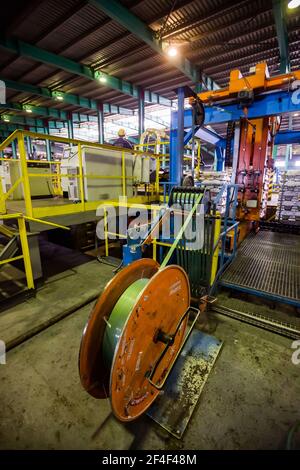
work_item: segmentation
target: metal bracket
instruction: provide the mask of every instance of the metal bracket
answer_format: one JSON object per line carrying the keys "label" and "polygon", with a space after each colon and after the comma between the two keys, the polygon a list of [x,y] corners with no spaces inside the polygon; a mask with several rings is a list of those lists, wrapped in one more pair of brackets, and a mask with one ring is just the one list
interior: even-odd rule
{"label": "metal bracket", "polygon": [[[201,313],[199,309],[190,306],[183,315],[180,320],[173,334],[168,336],[173,338],[173,342],[168,342],[156,362],[148,376],[148,380],[150,384],[158,390],[162,389],[175,363],[187,341],[197,321],[200,314]],[[166,353],[168,349],[173,343],[182,323],[188,315],[189,315],[190,311],[195,311],[196,315],[191,326],[190,327],[188,332],[185,337],[183,342],[174,359],[163,381],[159,384],[152,381],[152,379],[161,361]],[[155,338],[157,342],[157,334]]]}

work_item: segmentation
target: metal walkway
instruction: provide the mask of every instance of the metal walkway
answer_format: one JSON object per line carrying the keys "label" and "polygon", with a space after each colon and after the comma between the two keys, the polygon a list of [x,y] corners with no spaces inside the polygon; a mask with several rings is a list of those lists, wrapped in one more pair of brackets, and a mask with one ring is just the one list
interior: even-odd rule
{"label": "metal walkway", "polygon": [[220,284],[225,287],[267,298],[271,300],[279,301],[291,304],[300,307],[300,236],[292,234],[281,233],[266,231],[261,231],[254,235],[250,235],[242,244],[237,253],[236,259],[231,263],[222,276]]}

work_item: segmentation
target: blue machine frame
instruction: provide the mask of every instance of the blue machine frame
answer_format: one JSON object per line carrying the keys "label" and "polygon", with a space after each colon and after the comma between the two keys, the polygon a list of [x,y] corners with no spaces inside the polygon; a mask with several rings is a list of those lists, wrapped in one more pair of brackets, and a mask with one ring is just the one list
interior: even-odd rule
{"label": "blue machine frame", "polygon": [[[299,90],[269,92],[258,96],[253,103],[248,106],[248,111],[246,117],[243,109],[240,104],[219,105],[205,106],[205,125],[210,125],[232,121],[238,121],[243,118],[254,119],[260,118],[266,116],[273,116],[300,111],[300,95]],[[192,109],[184,109],[184,88],[178,88],[178,111],[172,111],[171,118],[170,141],[170,181],[175,182],[176,185],[180,185],[182,173],[182,158],[184,146],[188,143],[192,135],[191,130],[193,126],[192,121]],[[275,144],[279,144],[300,143],[300,132],[281,132],[276,136]],[[224,167],[219,154],[217,166],[218,172]],[[217,148],[224,148],[224,143],[222,139],[217,144]],[[188,130],[185,135],[185,130]]]}
{"label": "blue machine frame", "polygon": [[[295,90],[277,91],[259,95],[255,99],[253,103],[248,105],[246,117],[243,107],[239,104],[213,105],[209,105],[205,106],[205,118],[204,125],[222,123],[226,123],[232,121],[240,121],[242,118],[253,119],[261,118],[267,116],[275,116],[287,113],[300,112],[300,89]],[[178,111],[173,111],[171,115],[170,144],[170,182],[169,184],[170,190],[173,185],[180,185],[182,173],[182,159],[184,147],[192,137],[192,130],[196,133],[197,129],[192,123],[193,115],[192,109],[184,109],[184,89],[179,87],[178,94]],[[226,201],[226,209],[223,224],[223,230],[218,241],[222,240],[218,273],[212,286],[210,292],[211,294],[215,291],[221,275],[226,268],[236,255],[237,246],[238,223],[235,219],[235,212],[238,188],[237,185],[228,185]],[[284,144],[300,143],[300,132],[291,131],[277,133],[275,140],[275,145]],[[283,301],[299,307],[299,303],[286,298],[280,298],[264,292],[235,286],[230,286],[234,289],[266,298],[272,300]],[[224,139],[220,139],[216,144],[216,163],[217,171],[222,171],[224,166]],[[227,233],[234,229],[234,248],[230,256],[226,255],[226,239]],[[232,187],[235,195],[234,213],[230,218],[230,202],[232,191]]]}

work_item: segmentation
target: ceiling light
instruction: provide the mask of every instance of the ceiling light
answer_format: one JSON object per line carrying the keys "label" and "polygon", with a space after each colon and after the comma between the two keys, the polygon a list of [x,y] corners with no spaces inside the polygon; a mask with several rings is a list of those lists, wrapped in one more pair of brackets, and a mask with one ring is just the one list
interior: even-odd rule
{"label": "ceiling light", "polygon": [[288,4],[288,8],[291,9],[298,8],[296,7],[300,6],[300,0],[290,0]]}
{"label": "ceiling light", "polygon": [[32,108],[30,106],[26,105],[24,105],[23,108],[27,113],[32,113]]}
{"label": "ceiling light", "polygon": [[167,55],[168,53],[169,57],[174,57],[176,56],[178,52],[177,48],[173,46],[169,46],[167,50]]}
{"label": "ceiling light", "polygon": [[106,83],[107,81],[107,75],[102,72],[98,72],[98,70],[95,74],[96,78],[102,83]]}
{"label": "ceiling light", "polygon": [[293,117],[298,117],[299,115],[299,113],[295,113],[294,112]]}
{"label": "ceiling light", "polygon": [[64,99],[64,97],[62,93],[60,92],[53,92],[52,95],[53,96],[55,100],[59,101],[63,101]]}

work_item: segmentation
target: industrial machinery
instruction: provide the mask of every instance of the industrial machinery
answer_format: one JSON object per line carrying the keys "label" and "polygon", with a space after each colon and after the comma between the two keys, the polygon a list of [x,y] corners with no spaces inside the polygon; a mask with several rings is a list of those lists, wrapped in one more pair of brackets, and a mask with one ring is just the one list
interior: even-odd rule
{"label": "industrial machinery", "polygon": [[[150,184],[150,177],[151,173],[155,172],[156,168],[156,159],[148,156],[143,158],[137,158],[135,157],[133,165],[133,173],[135,181],[146,184]],[[143,151],[157,154],[160,153],[160,143],[163,138],[166,138],[164,131],[160,131],[156,129],[147,129],[140,137],[140,144],[136,146],[139,150],[143,152]],[[153,180],[151,177],[151,181],[155,181],[155,176]]]}
{"label": "industrial machinery", "polygon": [[[55,193],[53,185],[53,180],[51,176],[52,167],[50,162],[32,161],[28,161],[28,167],[32,176],[31,183],[31,198],[45,198],[52,197]],[[17,184],[21,177],[22,173],[20,161],[11,159],[9,164],[3,161],[1,166],[5,172],[5,180],[6,184],[4,193],[7,193],[13,186],[17,185],[16,189],[14,191],[9,197],[10,200],[24,200],[24,191],[22,185],[18,185]]]}
{"label": "industrial machinery", "polygon": [[[224,123],[228,124],[226,139],[222,139],[218,134],[214,134],[218,152],[217,170],[221,171],[232,166],[231,183],[239,185],[237,216],[241,222],[239,241],[240,243],[253,227],[257,228],[259,220],[266,214],[268,188],[264,186],[265,177],[269,170],[273,168],[272,152],[278,133],[282,142],[284,136],[280,131],[280,115],[285,112],[297,111],[297,104],[291,95],[300,76],[299,71],[271,77],[266,63],[259,63],[245,78],[239,70],[231,70],[229,84],[226,88],[202,92],[197,95],[190,93],[190,104],[199,106],[199,100],[205,104],[205,123],[210,126],[216,123]],[[195,136],[199,138],[203,130],[197,124],[193,110],[183,110],[184,99],[187,95],[187,88],[180,89],[178,111],[172,113],[171,128],[170,168],[171,172],[170,179],[174,184],[178,184],[182,175],[182,157],[184,145]],[[189,130],[184,134],[183,129]]]}
{"label": "industrial machinery", "polygon": [[[300,134],[296,131],[282,131],[280,127],[282,116],[299,112],[299,90],[300,70],[271,77],[266,63],[259,63],[244,77],[239,70],[231,70],[229,84],[226,88],[203,91],[196,95],[190,92],[190,103],[193,107],[184,109],[184,101],[188,90],[184,87],[178,89],[178,111],[172,111],[170,137],[170,186],[180,184],[183,173],[183,163],[184,147],[195,137],[207,132],[207,128],[198,127],[193,106],[198,106],[200,100],[205,106],[205,124],[213,135],[216,147],[216,171],[230,174],[230,185],[226,182],[214,199],[222,215],[222,247],[219,252],[218,271],[213,288],[217,286],[265,299],[267,303],[279,302],[295,307],[295,313],[299,312],[300,304],[299,279],[299,237],[296,232],[299,225],[298,208],[298,184],[295,175],[287,175],[287,182],[282,189],[279,199],[280,208],[277,212],[278,221],[270,224],[266,221],[267,207],[270,185],[270,175],[273,171],[273,145],[300,142]],[[299,325],[294,318],[292,323],[288,314],[279,321],[271,314],[262,321],[256,318],[252,321],[282,329],[285,321],[285,330],[293,328],[299,332]],[[226,138],[222,137],[213,130],[215,124],[227,126]],[[232,206],[230,211],[221,209],[234,199],[234,190],[238,193],[237,201]],[[238,240],[229,227],[236,227],[234,220],[236,216],[238,223]],[[200,184],[220,186],[214,178],[209,182],[204,178]],[[233,256],[224,255],[224,247],[232,247]],[[285,232],[285,236],[280,235],[276,230]],[[247,318],[255,317],[250,313]],[[202,135],[202,140],[207,137]]]}
{"label": "industrial machinery", "polygon": [[[83,145],[81,148],[81,153],[80,157],[78,153],[78,146],[72,146],[65,149],[61,167],[61,174],[66,174],[72,177],[62,177],[62,190],[68,194],[68,198],[73,201],[77,201],[80,199],[79,182],[79,159],[81,158],[84,177],[84,192],[86,201],[92,201],[113,199],[117,199],[122,193],[122,172],[125,171],[126,181],[127,197],[133,197],[133,157],[132,153],[119,151],[115,149],[110,150],[101,148],[91,147]],[[122,163],[124,157],[124,170],[122,168]]]}
{"label": "industrial machinery", "polygon": [[[175,187],[172,191],[168,206],[164,207],[152,226],[141,227],[140,239],[130,242],[130,229],[127,248],[125,252],[129,263],[109,282],[95,305],[83,333],[79,356],[79,371],[82,384],[86,391],[96,398],[110,398],[113,412],[120,421],[132,421],[145,412],[159,395],[199,316],[210,300],[207,295],[214,264],[214,256],[218,257],[218,239],[220,230],[219,219],[216,213],[211,213],[209,191],[204,188],[185,188]],[[164,223],[171,229],[167,245],[168,250],[160,266],[155,259],[143,258],[133,261],[137,253],[141,256],[144,248],[163,233]],[[184,216],[177,232],[175,219],[177,212]],[[191,294],[195,297],[199,310],[190,306]],[[189,317],[195,314],[192,324],[186,334]],[[187,236],[194,229],[195,238],[191,241]],[[200,217],[200,227],[196,222]]]}
{"label": "industrial machinery", "polygon": [[[201,311],[190,307],[190,289],[187,275],[181,267],[174,265],[160,267],[158,263],[150,259],[141,259],[125,267],[109,282],[95,305],[83,333],[79,356],[79,370],[82,385],[89,394],[96,398],[110,398],[113,412],[118,419],[124,422],[134,420],[147,410],[158,396],[165,383],[174,363],[187,339]],[[189,313],[196,310],[196,315],[190,330],[186,335]]]}

